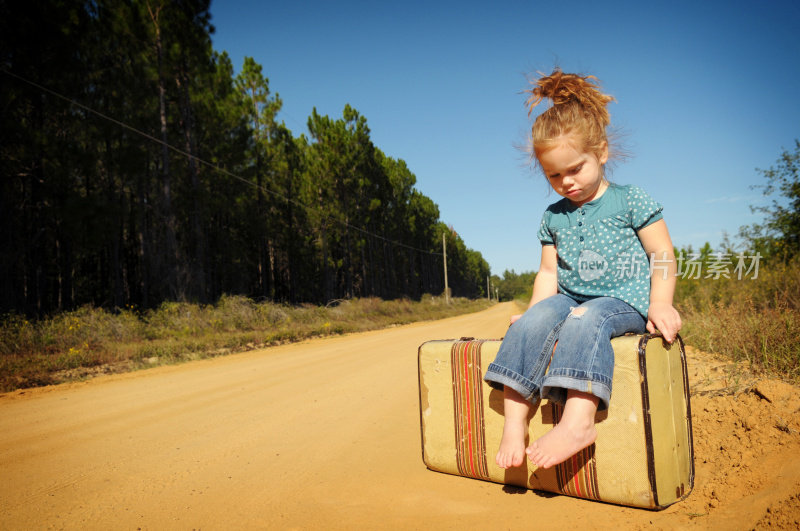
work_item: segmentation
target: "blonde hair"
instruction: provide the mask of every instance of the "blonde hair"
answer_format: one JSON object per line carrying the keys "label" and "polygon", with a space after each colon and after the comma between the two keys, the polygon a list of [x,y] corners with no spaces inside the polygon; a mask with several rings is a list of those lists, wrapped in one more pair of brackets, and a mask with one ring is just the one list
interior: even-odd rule
{"label": "blonde hair", "polygon": [[538,160],[538,155],[553,147],[563,135],[571,135],[578,144],[575,147],[587,153],[592,153],[599,157],[605,148],[610,148],[607,129],[610,124],[610,116],[606,106],[615,98],[600,92],[596,77],[564,73],[557,67],[550,75],[541,77],[533,83],[534,87],[527,92],[531,94],[526,103],[529,107],[529,115],[542,100],[550,99],[553,105],[536,118],[531,130],[531,143],[532,153]]}

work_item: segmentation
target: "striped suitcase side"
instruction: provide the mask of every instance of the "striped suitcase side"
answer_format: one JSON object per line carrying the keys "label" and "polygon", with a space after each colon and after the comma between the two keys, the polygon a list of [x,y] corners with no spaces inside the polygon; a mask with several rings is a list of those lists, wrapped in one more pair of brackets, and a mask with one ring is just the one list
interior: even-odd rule
{"label": "striped suitcase side", "polygon": [[[420,405],[423,461],[433,470],[469,477],[637,507],[663,508],[688,495],[693,485],[693,464],[688,386],[684,349],[681,341],[669,347],[656,335],[616,337],[613,341],[615,356],[614,393],[609,411],[597,414],[598,441],[560,465],[547,470],[521,467],[509,470],[499,469],[492,460],[502,433],[502,391],[490,387],[482,381],[483,374],[499,349],[500,340],[444,340],[427,342],[419,348]],[[546,402],[539,405],[530,423],[531,441],[549,431],[561,416],[558,405]]]}

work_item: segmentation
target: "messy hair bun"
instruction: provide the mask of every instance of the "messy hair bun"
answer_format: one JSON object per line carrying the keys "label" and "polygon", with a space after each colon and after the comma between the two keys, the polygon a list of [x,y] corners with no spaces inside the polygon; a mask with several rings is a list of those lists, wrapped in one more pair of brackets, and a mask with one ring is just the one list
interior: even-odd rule
{"label": "messy hair bun", "polygon": [[572,134],[574,141],[579,142],[583,151],[600,155],[608,145],[608,135],[606,130],[610,123],[610,118],[607,106],[614,98],[601,92],[594,76],[584,76],[576,74],[564,73],[557,67],[550,75],[541,77],[533,83],[533,88],[528,91],[531,95],[527,101],[530,114],[536,106],[546,99],[552,100],[553,105],[537,117],[532,128],[532,151],[537,155],[553,147],[559,137]]}

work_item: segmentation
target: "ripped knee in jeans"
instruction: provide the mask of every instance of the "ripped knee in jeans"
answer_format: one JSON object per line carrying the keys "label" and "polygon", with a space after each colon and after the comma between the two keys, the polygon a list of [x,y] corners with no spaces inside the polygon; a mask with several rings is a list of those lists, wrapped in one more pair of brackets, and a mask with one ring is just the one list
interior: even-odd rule
{"label": "ripped knee in jeans", "polygon": [[572,307],[569,316],[576,318],[579,318],[585,314],[588,308],[584,307]]}

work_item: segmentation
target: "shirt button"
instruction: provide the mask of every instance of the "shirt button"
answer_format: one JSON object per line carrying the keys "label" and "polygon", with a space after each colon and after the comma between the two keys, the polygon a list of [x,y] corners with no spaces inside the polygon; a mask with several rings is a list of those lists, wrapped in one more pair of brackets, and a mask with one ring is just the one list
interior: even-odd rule
{"label": "shirt button", "polygon": [[582,236],[578,239],[582,242],[584,241],[584,237]]}
{"label": "shirt button", "polygon": [[582,210],[580,211],[581,215],[585,215],[585,212],[586,211]]}
{"label": "shirt button", "polygon": [[582,226],[582,222],[579,222],[578,225],[581,226]]}

